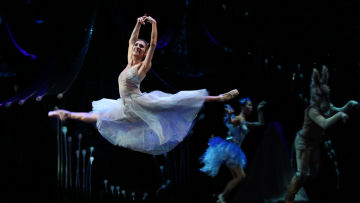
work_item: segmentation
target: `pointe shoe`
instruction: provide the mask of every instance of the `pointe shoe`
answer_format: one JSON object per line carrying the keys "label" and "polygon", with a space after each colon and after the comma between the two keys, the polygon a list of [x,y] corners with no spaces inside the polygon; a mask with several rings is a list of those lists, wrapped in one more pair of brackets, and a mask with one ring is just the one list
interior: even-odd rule
{"label": "pointe shoe", "polygon": [[296,192],[292,192],[291,187],[288,186],[286,189],[287,191],[287,193],[285,197],[285,203],[294,203],[294,199],[295,199]]}
{"label": "pointe shoe", "polygon": [[294,203],[294,198],[292,197],[287,196],[285,199],[285,203]]}
{"label": "pointe shoe", "polygon": [[239,95],[239,93],[237,89],[233,89],[235,90],[232,90],[226,93],[219,95],[220,97],[220,101],[223,102],[230,100],[234,98]]}
{"label": "pointe shoe", "polygon": [[62,109],[48,112],[48,116],[51,117],[57,118],[61,120],[62,121],[66,120],[66,119],[70,118],[70,116],[71,112],[66,110],[60,110]]}
{"label": "pointe shoe", "polygon": [[217,203],[226,203],[226,202],[222,193],[221,192],[218,196],[218,198]]}

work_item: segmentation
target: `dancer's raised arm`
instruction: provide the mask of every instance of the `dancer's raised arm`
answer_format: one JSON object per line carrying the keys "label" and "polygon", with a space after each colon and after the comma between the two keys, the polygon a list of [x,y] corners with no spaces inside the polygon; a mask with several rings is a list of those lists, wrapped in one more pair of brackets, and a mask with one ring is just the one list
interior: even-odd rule
{"label": "dancer's raised arm", "polygon": [[234,126],[239,126],[243,120],[243,118],[238,116],[234,116],[234,111],[230,105],[228,104],[226,104],[224,108],[225,110],[226,115],[226,119],[225,122],[227,122],[233,125]]}
{"label": "dancer's raised arm", "polygon": [[329,118],[325,118],[320,112],[318,109],[314,108],[310,108],[309,113],[309,118],[320,127],[325,130],[332,126],[340,120],[341,120],[345,123],[347,121],[348,117],[349,116],[345,113],[341,111],[338,112],[334,115]]}
{"label": "dancer's raised arm", "polygon": [[158,35],[157,30],[157,23],[152,17],[148,16],[145,16],[143,17],[145,21],[150,23],[152,24],[152,28],[150,42],[149,49],[148,47],[147,53],[143,62],[138,71],[138,74],[141,75],[145,75],[150,69],[152,64],[151,63],[153,56],[154,53],[156,48]]}
{"label": "dancer's raised arm", "polygon": [[137,22],[135,26],[133,31],[129,40],[128,53],[128,63],[130,64],[132,60],[132,49],[134,45],[138,39],[139,34],[141,26],[145,24],[145,16],[137,18]]}
{"label": "dancer's raised arm", "polygon": [[257,109],[258,121],[252,122],[246,122],[247,127],[251,128],[255,128],[264,126],[265,124],[263,109],[264,107],[267,103],[268,102],[263,101],[258,104]]}

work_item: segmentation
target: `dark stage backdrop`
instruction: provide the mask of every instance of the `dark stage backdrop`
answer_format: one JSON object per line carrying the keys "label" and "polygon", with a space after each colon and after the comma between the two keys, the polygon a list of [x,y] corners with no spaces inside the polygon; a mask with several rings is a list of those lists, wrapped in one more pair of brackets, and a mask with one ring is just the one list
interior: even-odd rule
{"label": "dark stage backdrop", "polygon": [[[360,53],[359,1],[274,2],[242,1],[136,1],[96,0],[84,1],[5,0],[0,3],[0,112],[1,186],[0,201],[9,200],[15,202],[43,201],[50,202],[88,200],[120,200],[123,190],[129,200],[133,197],[139,201],[147,193],[147,199],[168,202],[215,202],[213,194],[219,193],[230,176],[228,171],[221,169],[219,177],[213,179],[199,172],[199,158],[206,148],[208,139],[212,136],[225,136],[226,129],[223,125],[223,104],[215,103],[205,104],[194,124],[189,136],[172,151],[165,155],[153,156],[132,151],[111,145],[98,133],[93,125],[72,121],[62,123],[47,117],[47,112],[57,107],[75,111],[91,111],[91,102],[103,98],[117,99],[119,95],[117,82],[118,76],[127,63],[127,49],[129,37],[138,17],[147,14],[157,20],[159,38],[151,69],[141,86],[143,92],[157,90],[172,93],[182,90],[207,89],[212,96],[237,88],[240,93],[239,97],[250,97],[256,106],[262,100],[268,101],[266,120],[279,122],[282,128],[286,148],[290,149],[297,130],[301,128],[304,110],[309,102],[310,75],[313,68],[329,67],[330,76],[331,98],[335,106],[341,106],[351,99],[359,101]],[[359,170],[358,131],[359,111],[351,113],[349,123],[338,125],[326,132],[324,141],[330,139],[337,156],[340,178],[337,183],[336,169],[323,147],[320,176],[306,187],[310,198],[316,200],[360,200],[358,196]],[[68,164],[72,164],[72,185],[58,176],[58,143],[57,136],[63,126],[67,127],[67,139],[72,138]],[[91,190],[88,182],[83,190],[83,162],[79,162],[80,186],[76,186],[76,150],[78,150],[79,134],[82,135],[80,150],[86,150],[85,169],[87,178],[90,147],[94,147],[91,171]],[[250,163],[264,132],[257,131],[248,137],[243,147]],[[141,29],[140,37],[149,40],[151,27],[147,25]],[[228,102],[239,112],[237,100]],[[103,180],[108,180],[108,192]],[[117,185],[120,189],[120,198],[117,194]],[[114,197],[110,192],[114,185]],[[162,189],[161,184],[168,184]]]}

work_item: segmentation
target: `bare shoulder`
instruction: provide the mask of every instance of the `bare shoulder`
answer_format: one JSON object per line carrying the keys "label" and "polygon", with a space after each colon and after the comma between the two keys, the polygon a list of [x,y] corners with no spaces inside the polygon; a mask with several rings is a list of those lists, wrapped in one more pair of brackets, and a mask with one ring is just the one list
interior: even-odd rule
{"label": "bare shoulder", "polygon": [[141,77],[145,77],[148,71],[150,70],[152,64],[150,61],[150,64],[147,64],[142,62],[137,68],[137,74]]}
{"label": "bare shoulder", "polygon": [[243,118],[245,117],[243,117],[239,115],[236,116],[232,119],[237,122],[241,123],[246,120]]}
{"label": "bare shoulder", "polygon": [[308,111],[309,113],[313,113],[320,114],[320,110],[316,107],[314,106],[310,106],[309,108],[308,106]]}
{"label": "bare shoulder", "polygon": [[314,107],[310,107],[308,110],[308,117],[313,120],[314,119],[320,116],[323,116],[318,108]]}

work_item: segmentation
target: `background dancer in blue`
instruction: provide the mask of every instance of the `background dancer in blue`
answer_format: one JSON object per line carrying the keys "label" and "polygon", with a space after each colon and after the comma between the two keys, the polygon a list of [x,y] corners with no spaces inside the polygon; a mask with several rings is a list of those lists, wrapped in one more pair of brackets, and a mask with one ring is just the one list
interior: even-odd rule
{"label": "background dancer in blue", "polygon": [[201,157],[200,160],[204,165],[200,170],[213,177],[217,175],[219,169],[224,162],[229,169],[233,178],[227,184],[223,192],[218,195],[218,203],[225,203],[229,195],[233,190],[246,176],[244,170],[246,166],[247,162],[246,156],[240,147],[244,139],[250,128],[260,127],[264,125],[263,108],[266,102],[262,102],[257,106],[258,116],[258,122],[247,122],[247,117],[253,110],[252,101],[248,98],[240,99],[241,111],[238,116],[233,116],[234,111],[229,104],[225,106],[226,115],[224,120],[228,130],[228,135],[225,141],[220,137],[211,138],[209,142],[209,146],[206,151]]}

